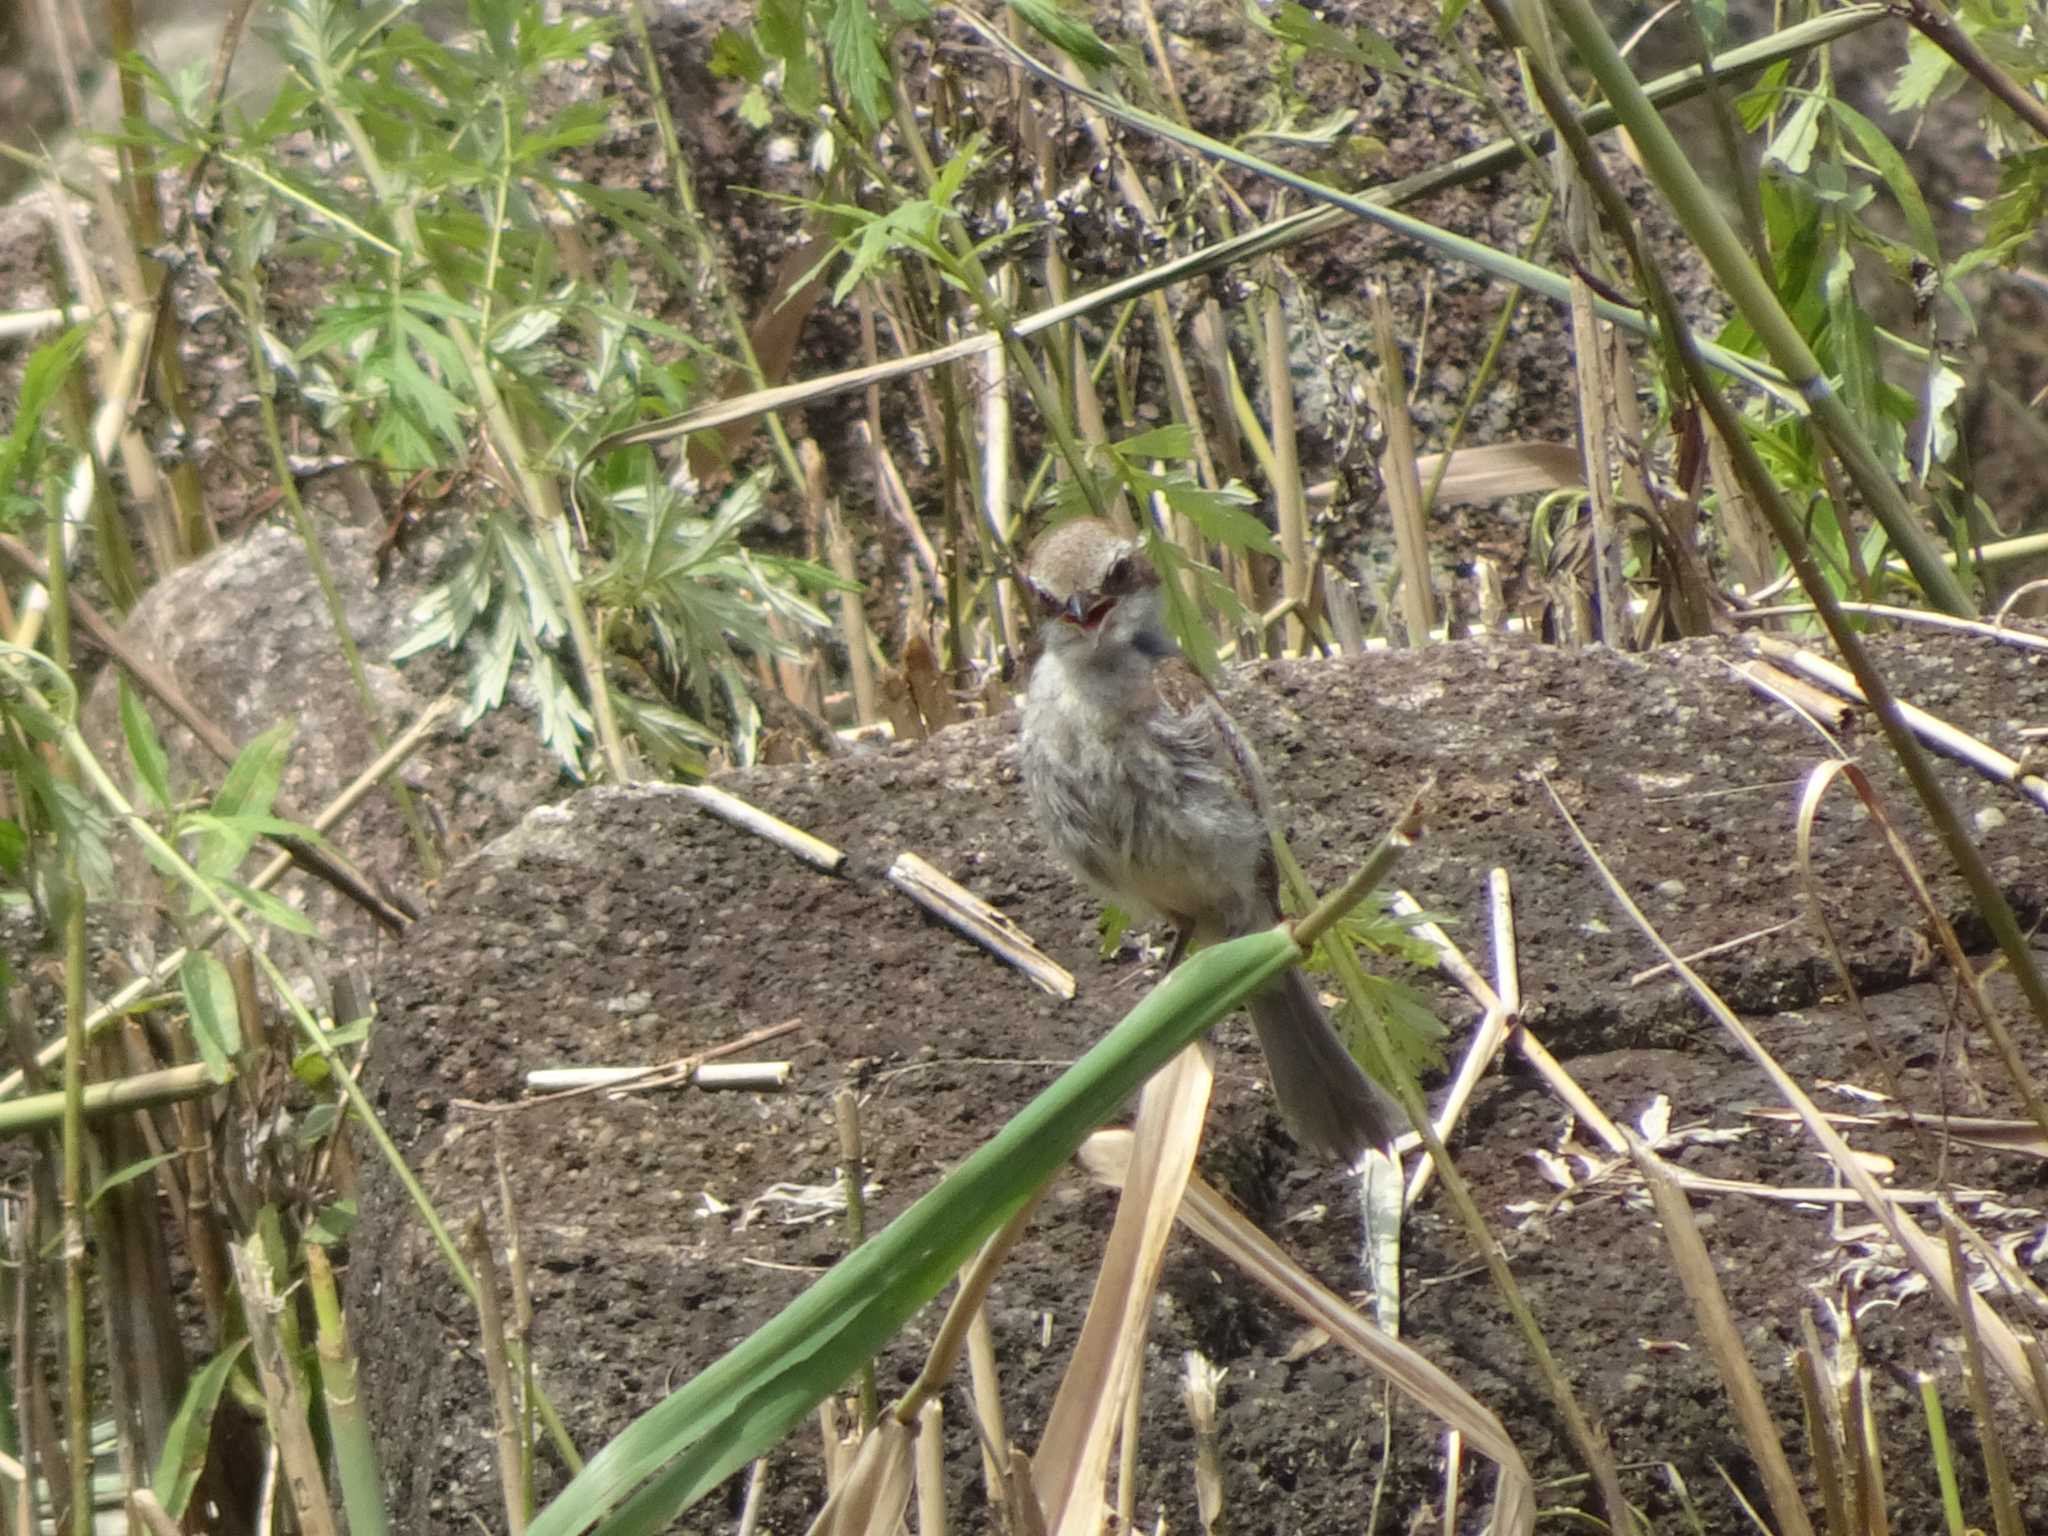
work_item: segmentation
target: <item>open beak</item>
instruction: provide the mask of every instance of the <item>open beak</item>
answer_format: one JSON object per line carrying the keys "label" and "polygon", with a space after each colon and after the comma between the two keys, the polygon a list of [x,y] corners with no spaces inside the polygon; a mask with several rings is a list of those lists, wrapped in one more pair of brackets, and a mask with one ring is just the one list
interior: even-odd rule
{"label": "open beak", "polygon": [[1058,617],[1064,622],[1072,623],[1087,633],[1094,634],[1115,605],[1115,599],[1097,594],[1077,593],[1070,596],[1058,611]]}

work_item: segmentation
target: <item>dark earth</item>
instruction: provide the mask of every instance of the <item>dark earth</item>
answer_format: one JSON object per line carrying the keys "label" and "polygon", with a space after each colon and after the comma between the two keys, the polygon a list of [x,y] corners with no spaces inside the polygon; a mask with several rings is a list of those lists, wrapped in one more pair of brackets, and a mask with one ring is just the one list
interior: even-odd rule
{"label": "dark earth", "polygon": [[[1133,950],[1098,961],[1094,903],[1053,867],[1022,822],[1009,718],[815,769],[737,773],[724,785],[850,853],[848,872],[829,878],[656,788],[596,791],[543,811],[452,874],[384,977],[371,1087],[398,1141],[451,1221],[494,1199],[493,1147],[503,1142],[535,1297],[538,1370],[587,1452],[758,1326],[847,1247],[838,1223],[789,1224],[753,1205],[777,1185],[834,1181],[833,1093],[855,1087],[883,1218],[927,1189],[1130,1006],[1149,976]],[[1293,844],[1322,886],[1337,880],[1429,778],[1430,831],[1397,876],[1485,964],[1485,877],[1498,864],[1513,876],[1528,1024],[1614,1119],[1630,1124],[1666,1094],[1674,1127],[1747,1131],[1731,1144],[1673,1144],[1667,1155],[1694,1171],[1795,1187],[1827,1182],[1824,1164],[1798,1131],[1749,1114],[1776,1102],[1766,1083],[1673,981],[1629,982],[1656,958],[1599,886],[1536,778],[1545,775],[1655,923],[1685,953],[1792,919],[1791,926],[1700,967],[1794,1076],[1840,1112],[1862,1107],[1815,1085],[1881,1086],[1882,1072],[1801,914],[1790,827],[1801,780],[1827,753],[1810,726],[1756,697],[1728,671],[1739,643],[1689,643],[1642,658],[1472,642],[1426,651],[1263,666],[1227,689],[1283,796]],[[1710,1532],[1746,1528],[1721,1472],[1756,1503],[1761,1491],[1637,1183],[1614,1171],[1561,1199],[1534,1154],[1566,1150],[1569,1115],[1513,1060],[1488,1076],[1453,1146],[1555,1351],[1658,1528],[1680,1529],[1680,1480]],[[1227,1370],[1222,1421],[1227,1507],[1238,1530],[1355,1532],[1382,1476],[1391,1531],[1441,1498],[1440,1435],[1415,1412],[1397,1409],[1391,1463],[1380,1463],[1381,1397],[1368,1373],[1332,1348],[1284,1364],[1298,1328],[1262,1291],[1180,1237],[1152,1320],[1137,1508],[1143,1524],[1198,1530],[1180,1361],[1195,1348]],[[1823,1210],[1733,1195],[1695,1204],[1795,1466],[1807,1466],[1787,1358],[1805,1313],[1847,1290],[1872,1378],[1895,1530],[1934,1530],[1940,1518],[1914,1381],[1925,1370],[1943,1384],[1970,1510],[1985,1505],[1949,1321],[1857,1232],[1835,1240]],[[357,1241],[351,1294],[394,1499],[431,1532],[489,1527],[498,1494],[473,1318],[401,1195],[376,1179]],[[2011,1112],[1868,820],[1837,794],[1820,816],[1814,869],[1908,1100],[1921,1111]],[[1594,1508],[1558,1420],[1463,1233],[1433,1191],[1406,1225],[1404,1335],[1499,1413],[1536,1474],[1545,1508]],[[1357,1286],[1357,1215],[1343,1178],[1298,1154],[1274,1114],[1247,1029],[1235,1019],[1218,1030],[1222,1065],[1201,1168],[1312,1271],[1340,1291]],[[1033,1444],[1079,1322],[1113,1204],[1075,1173],[1060,1179],[988,1302],[1012,1437]],[[800,1027],[771,1048],[797,1069],[785,1096],[594,1099],[510,1111],[532,1067],[666,1060],[790,1019]],[[1883,642],[1877,652],[1901,693],[1992,739],[2048,712],[2048,660],[1991,642],[1921,638]],[[998,906],[1081,978],[1079,999],[1061,1005],[909,905],[881,877],[901,850],[916,850]],[[2004,788],[1947,765],[1941,774],[2026,923],[2048,903],[2048,817]],[[2039,1161],[1956,1149],[1948,1178],[2000,1197],[1963,1206],[2040,1278],[2044,1179]],[[1866,720],[1846,730],[1952,916],[1967,906]],[[767,1530],[799,1530],[822,1496],[815,1434],[803,1430],[769,1461]],[[948,1406],[957,1521],[978,1529],[979,1473],[958,1388]],[[2043,1443],[2000,1415],[2032,1522],[2048,1521]],[[909,1384],[937,1317],[928,1309],[877,1365],[885,1397]],[[1915,1186],[1938,1174],[1903,1136],[1852,1132]],[[723,1530],[735,1515],[738,1481],[683,1526]],[[1425,978],[1459,1037],[1477,1009]],[[2035,1070],[2048,1061],[2038,1030],[2021,1025]],[[1480,1473],[1464,1495],[1477,1510],[1491,1485]]]}

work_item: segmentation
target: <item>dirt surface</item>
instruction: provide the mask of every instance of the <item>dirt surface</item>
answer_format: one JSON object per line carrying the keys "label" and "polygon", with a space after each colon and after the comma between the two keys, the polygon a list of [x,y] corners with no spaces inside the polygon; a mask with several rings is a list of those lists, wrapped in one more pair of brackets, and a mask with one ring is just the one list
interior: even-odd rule
{"label": "dirt surface", "polygon": [[[846,1248],[839,1224],[788,1220],[775,1188],[834,1180],[833,1092],[857,1088],[882,1218],[925,1191],[1129,1007],[1149,977],[1135,947],[1098,959],[1094,907],[1022,830],[1011,716],[815,770],[758,769],[726,786],[849,851],[846,874],[827,878],[657,789],[595,791],[545,810],[455,872],[384,978],[370,1084],[395,1136],[444,1212],[458,1220],[493,1191],[499,1125],[535,1291],[539,1371],[586,1453],[757,1326]],[[1795,1131],[1745,1114],[1774,1101],[1768,1085],[1671,981],[1630,982],[1655,956],[1606,897],[1533,775],[1543,772],[1671,942],[1690,952],[1799,916],[1790,826],[1800,780],[1826,752],[1809,725],[1756,698],[1728,672],[1737,644],[1686,644],[1643,658],[1468,643],[1429,652],[1266,666],[1232,681],[1227,697],[1254,730],[1312,876],[1327,884],[1364,853],[1394,808],[1433,774],[1430,833],[1398,875],[1484,965],[1487,871],[1512,874],[1529,1024],[1613,1117],[1630,1124],[1668,1095],[1676,1161],[1695,1171],[1797,1187],[1825,1182],[1824,1166]],[[1454,1148],[1561,1362],[1616,1448],[1630,1498],[1675,1530],[1681,1478],[1710,1532],[1747,1529],[1717,1469],[1755,1500],[1759,1486],[1638,1186],[1573,1154],[1594,1141],[1513,1062],[1488,1074]],[[1398,1530],[1441,1497],[1440,1435],[1412,1410],[1396,1410],[1392,1463],[1380,1465],[1380,1393],[1364,1370],[1330,1348],[1286,1364],[1298,1328],[1265,1295],[1183,1236],[1170,1259],[1146,1365],[1139,1518],[1199,1530],[1179,1378],[1187,1348],[1222,1365],[1226,1498],[1242,1529],[1354,1533],[1382,1475],[1385,1530]],[[1798,921],[1701,967],[1802,1082],[1882,1086],[1872,1041],[1892,1058],[1915,1107],[2011,1112],[1970,1065],[1987,1045],[1956,1013],[1919,921],[1865,818],[1835,798],[1820,817],[1815,868],[1875,1020],[1869,1041],[1842,1005],[1808,925]],[[1895,1530],[1940,1524],[1912,1381],[1924,1369],[1943,1384],[1973,1519],[1989,1523],[1948,1321],[1851,1214],[1838,1234],[1823,1210],[1729,1195],[1696,1205],[1746,1342],[1800,1467],[1799,1408],[1785,1365],[1801,1319],[1846,1285],[1876,1388]],[[351,1300],[394,1503],[421,1533],[496,1528],[487,1405],[470,1316],[389,1180],[373,1179],[352,1260]],[[1545,1508],[1591,1507],[1558,1419],[1461,1231],[1432,1192],[1405,1228],[1406,1336],[1500,1414],[1537,1475]],[[1340,1175],[1299,1155],[1274,1114],[1248,1030],[1236,1019],[1219,1028],[1220,1075],[1201,1167],[1314,1272],[1341,1291],[1358,1285],[1356,1206]],[[1112,1202],[1073,1173],[1061,1178],[989,1301],[1011,1435],[1032,1446],[1079,1324]],[[789,1019],[793,1090],[783,1096],[589,1099],[495,1116],[534,1066],[666,1059]],[[1911,637],[1879,648],[1901,693],[1994,740],[2048,715],[2048,661],[1982,642]],[[1080,977],[1079,999],[1060,1004],[910,907],[881,877],[905,848],[932,860],[1010,915]],[[2048,815],[1970,771],[1940,770],[2027,923],[2048,903]],[[1950,1176],[2001,1198],[1965,1208],[2039,1280],[2044,1177],[2037,1161],[1959,1150]],[[814,1435],[804,1432],[770,1459],[766,1530],[799,1531],[821,1495]],[[1866,721],[1847,728],[1947,908],[1965,904]],[[986,1513],[958,1389],[946,1410],[959,1528],[979,1529]],[[2008,1437],[2032,1524],[2048,1528],[2048,1446]],[[936,1320],[928,1308],[879,1363],[885,1395],[908,1383]],[[1894,1157],[1902,1186],[1936,1176],[1906,1139],[1858,1129],[1856,1144]],[[685,1529],[725,1529],[738,1487],[701,1505]],[[1425,976],[1461,1039],[1477,1010]],[[1538,1151],[1560,1154],[1578,1187],[1547,1180]],[[1678,1135],[1697,1126],[1745,1133],[1718,1143]],[[1465,1508],[1478,1510],[1492,1482],[1470,1475]]]}

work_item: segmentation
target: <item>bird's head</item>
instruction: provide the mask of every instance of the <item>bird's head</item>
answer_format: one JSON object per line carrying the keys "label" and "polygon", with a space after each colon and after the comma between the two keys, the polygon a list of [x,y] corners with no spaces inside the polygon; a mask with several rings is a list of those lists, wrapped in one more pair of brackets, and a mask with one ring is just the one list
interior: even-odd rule
{"label": "bird's head", "polygon": [[1149,603],[1126,603],[1125,599],[1155,591],[1159,582],[1138,541],[1091,517],[1062,523],[1037,542],[1025,567],[1025,580],[1049,628],[1047,644],[1070,644],[1085,638],[1092,644],[1126,627],[1116,621],[1120,612],[1136,621]]}

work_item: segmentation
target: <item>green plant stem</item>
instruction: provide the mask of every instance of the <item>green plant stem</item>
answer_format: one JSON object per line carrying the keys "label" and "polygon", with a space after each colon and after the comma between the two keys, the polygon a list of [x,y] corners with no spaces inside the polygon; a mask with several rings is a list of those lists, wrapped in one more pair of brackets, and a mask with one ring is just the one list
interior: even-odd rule
{"label": "green plant stem", "polygon": [[[1797,324],[1783,306],[1620,53],[1588,0],[1550,0],[1552,13],[1608,97],[1638,147],[1648,171],[1741,314],[1811,410],[1814,421],[1931,600],[1946,611],[1968,616],[1977,610],[1968,592],[1941,558],[1941,550],[1870,447],[1844,401],[1826,377]],[[1552,120],[1562,130],[1571,118]]]}
{"label": "green plant stem", "polygon": [[[79,1110],[85,1119],[207,1096],[233,1077],[218,1078],[202,1063],[190,1064],[84,1086]],[[0,1103],[0,1138],[44,1132],[60,1126],[70,1105],[68,1091],[57,1091],[17,1097]]]}
{"label": "green plant stem", "polygon": [[314,1303],[320,1375],[337,1476],[340,1483],[350,1536],[386,1536],[389,1529],[377,1456],[359,1394],[356,1361],[349,1344],[345,1317],[325,1249],[309,1243],[304,1251],[308,1287]]}
{"label": "green plant stem", "polygon": [[[1900,712],[1896,698],[1870,658],[1852,620],[1822,574],[1800,521],[1755,451],[1742,418],[1720,390],[1692,336],[1681,322],[1677,304],[1661,272],[1642,248],[1632,216],[1585,135],[1570,121],[1556,118],[1557,104],[1546,96],[1545,109],[1551,111],[1616,232],[1626,244],[1647,300],[1693,391],[1723,441],[1739,479],[1771,527],[1843,661],[1854,676],[1927,815],[1969,889],[1977,911],[2002,951],[2039,1027],[2048,1033],[2048,992],[2027,937],[1986,862],[1935,775],[1932,761]],[[1505,0],[1482,0],[1510,47],[1519,46],[1519,36]],[[1559,90],[1546,73],[1536,70],[1533,77],[1548,91]]]}
{"label": "green plant stem", "polygon": [[[1610,1528],[1622,1534],[1634,1529],[1608,1447],[1578,1403],[1473,1196],[1435,1130],[1428,1105],[1412,1073],[1399,1067],[1372,1008],[1360,1008],[1373,1075],[1396,1094],[1415,1127],[1473,1244],[1529,1348],[1538,1371],[1602,1493]],[[1293,925],[1296,941],[1306,953],[1325,936],[1341,982],[1356,1000],[1365,994],[1354,950],[1335,928],[1337,920],[1383,880],[1395,861],[1424,831],[1422,805],[1431,788],[1425,785],[1379,847],[1347,882]],[[1305,904],[1313,894],[1284,840],[1276,836],[1273,843],[1291,896]]]}
{"label": "green plant stem", "polygon": [[[56,851],[54,885],[60,902],[63,955],[65,1047],[62,1077],[61,1176],[60,1207],[65,1284],[66,1410],[70,1481],[69,1520],[74,1536],[93,1536],[91,1425],[87,1381],[87,1276],[84,1095],[86,988],[85,896],[74,845],[65,837]],[[53,505],[47,520],[50,614],[50,660],[67,679],[71,670],[68,580],[60,509]]]}
{"label": "green plant stem", "polygon": [[[650,106],[672,179],[678,216],[693,247],[701,274],[748,378],[758,388],[767,382],[745,317],[735,297],[696,200],[689,160],[681,146],[667,102],[663,72],[646,18],[644,0],[627,0],[624,12],[645,72]],[[797,452],[779,413],[770,411],[762,417],[789,487],[801,492],[806,480]]]}
{"label": "green plant stem", "polygon": [[[1425,517],[1434,509],[1439,491],[1471,419],[1481,400],[1486,398],[1499,367],[1515,316],[1519,313],[1525,290],[1515,286],[1508,291],[1485,350],[1457,413],[1445,434],[1436,469],[1423,490],[1422,504]],[[1555,191],[1546,193],[1536,221],[1524,248],[1533,254],[1547,232],[1557,204]]]}

